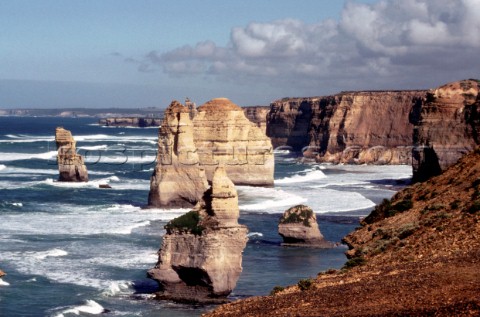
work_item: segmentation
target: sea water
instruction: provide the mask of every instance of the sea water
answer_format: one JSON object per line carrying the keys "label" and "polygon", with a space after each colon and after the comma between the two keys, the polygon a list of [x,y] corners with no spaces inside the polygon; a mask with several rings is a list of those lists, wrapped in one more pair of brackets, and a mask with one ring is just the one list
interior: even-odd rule
{"label": "sea water", "polygon": [[[108,316],[198,316],[214,307],[181,304],[151,300],[157,285],[146,277],[146,271],[155,265],[164,225],[187,210],[143,209],[147,201],[150,177],[154,168],[158,129],[112,128],[101,127],[91,118],[62,118],[0,117],[0,268],[9,274],[0,280],[0,316],[60,316],[95,315],[108,311]],[[299,163],[294,154],[284,151],[276,151],[275,184],[273,188],[238,186],[241,222],[249,227],[249,240],[243,256],[243,272],[230,298],[235,299],[268,294],[274,286],[286,286],[330,268],[340,268],[345,261],[345,245],[327,250],[283,247],[277,229],[280,214],[295,204],[307,204],[316,211],[321,231],[328,240],[338,242],[358,225],[359,218],[369,213],[373,206],[384,198],[388,198],[411,177],[411,168],[407,166],[372,166],[326,165]],[[89,183],[60,183],[55,159],[56,149],[54,135],[57,125],[72,131],[79,153],[85,156],[90,179]],[[112,189],[100,189],[99,184],[109,184]]]}

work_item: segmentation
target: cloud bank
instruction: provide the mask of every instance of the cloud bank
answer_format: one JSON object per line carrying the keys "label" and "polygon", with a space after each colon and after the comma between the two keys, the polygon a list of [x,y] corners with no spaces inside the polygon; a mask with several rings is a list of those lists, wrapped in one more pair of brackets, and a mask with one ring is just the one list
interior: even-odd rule
{"label": "cloud bank", "polygon": [[348,89],[423,88],[434,83],[438,84],[453,80],[475,76],[480,68],[480,0],[409,0],[395,1],[386,0],[371,4],[362,4],[351,1],[346,3],[339,20],[326,20],[311,24],[292,19],[280,20],[267,23],[251,23],[244,27],[231,29],[229,44],[221,46],[209,40],[177,48],[167,52],[151,51],[138,61],[140,71],[161,70],[173,77],[196,76],[208,77],[235,83],[266,82],[273,86],[282,86],[312,91],[321,87],[325,90]]}

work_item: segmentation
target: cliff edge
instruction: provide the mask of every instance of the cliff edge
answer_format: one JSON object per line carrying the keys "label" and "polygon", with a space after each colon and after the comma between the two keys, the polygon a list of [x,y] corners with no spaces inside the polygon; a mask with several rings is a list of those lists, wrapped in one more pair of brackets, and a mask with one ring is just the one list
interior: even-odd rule
{"label": "cliff edge", "polygon": [[480,231],[480,149],[479,148],[462,158],[442,174],[427,181],[410,186],[399,192],[390,200],[384,200],[362,223],[362,227],[344,238],[350,249],[348,253],[349,259],[342,270],[331,270],[321,273],[315,278],[300,281],[297,285],[274,291],[271,296],[249,298],[219,307],[205,316],[215,317],[238,316],[426,316],[480,316]]}

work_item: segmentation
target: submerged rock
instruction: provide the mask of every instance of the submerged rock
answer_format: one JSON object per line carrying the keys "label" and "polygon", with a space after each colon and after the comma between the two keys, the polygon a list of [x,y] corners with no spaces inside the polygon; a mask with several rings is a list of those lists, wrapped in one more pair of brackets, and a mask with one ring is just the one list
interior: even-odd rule
{"label": "submerged rock", "polygon": [[88,173],[82,156],[76,153],[76,143],[72,136],[71,132],[61,127],[56,127],[55,139],[58,151],[57,160],[59,171],[59,181],[68,182],[88,182]]}
{"label": "submerged rock", "polygon": [[212,182],[212,187],[206,191],[201,202],[190,212],[169,222],[165,227],[167,231],[163,239],[158,262],[154,268],[148,271],[149,277],[157,281],[161,287],[157,298],[191,302],[223,302],[225,298],[234,288],[242,270],[242,254],[247,242],[247,227],[238,224],[239,211],[238,206],[238,197],[234,185],[227,175],[224,167],[218,167],[215,171]]}
{"label": "submerged rock", "polygon": [[151,179],[148,205],[154,207],[192,207],[199,201],[208,187],[208,183],[205,174],[204,169],[199,166],[199,159],[194,142],[194,129],[192,121],[190,119],[190,110],[174,100],[166,110],[164,116],[159,132],[158,144],[157,163]]}
{"label": "submerged rock", "polygon": [[334,244],[325,240],[319,229],[315,213],[313,211],[310,207],[303,205],[297,205],[286,210],[280,219],[278,229],[279,234],[282,236],[284,242],[283,245],[296,246],[304,246],[324,248],[329,248],[334,246]]}

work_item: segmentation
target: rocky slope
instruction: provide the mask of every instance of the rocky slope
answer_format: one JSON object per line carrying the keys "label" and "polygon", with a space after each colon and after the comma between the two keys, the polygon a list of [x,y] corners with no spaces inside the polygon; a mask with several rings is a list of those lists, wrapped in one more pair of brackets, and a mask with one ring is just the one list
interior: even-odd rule
{"label": "rocky slope", "polygon": [[199,158],[194,142],[194,129],[192,121],[190,119],[190,112],[188,108],[174,100],[165,111],[163,120],[159,131],[157,161],[153,174],[151,178],[148,205],[152,207],[192,207],[200,200],[208,186],[207,180],[204,169],[200,167]]}
{"label": "rocky slope", "polygon": [[160,118],[136,117],[114,117],[112,118],[108,118],[100,119],[99,122],[100,125],[111,127],[151,127],[160,126],[161,120]]}
{"label": "rocky slope", "polygon": [[283,99],[273,102],[267,118],[267,135],[271,137],[274,147],[281,146],[290,146],[296,151],[304,150],[304,156],[315,158],[320,162],[354,163],[410,164],[413,129],[413,124],[409,122],[409,115],[413,106],[421,101],[426,91],[367,91],[363,92],[344,92],[333,96],[306,98]]}
{"label": "rocky slope", "polygon": [[415,147],[413,153],[413,175],[415,181],[422,181],[438,174],[457,161],[460,157],[474,149],[480,142],[480,96],[479,92],[480,84],[478,80],[464,80],[445,85],[428,92],[423,102],[412,111],[412,122],[416,125],[413,141]]}
{"label": "rocky slope", "polygon": [[59,181],[70,182],[88,182],[88,173],[82,156],[76,153],[76,143],[72,136],[71,132],[61,127],[57,127],[55,133],[55,139],[58,151],[57,160],[59,172]]}
{"label": "rocky slope", "polygon": [[238,206],[238,197],[234,185],[228,177],[223,167],[218,167],[214,174],[211,189],[206,191],[202,201],[190,212],[169,222],[166,226],[167,232],[164,236],[161,248],[159,252],[159,260],[156,266],[148,272],[149,276],[160,284],[161,291],[157,294],[159,299],[168,299],[180,301],[199,302],[215,302],[222,301],[234,288],[242,270],[242,254],[247,242],[247,227],[238,224],[239,211]]}
{"label": "rocky slope", "polygon": [[224,164],[230,179],[237,185],[269,186],[273,186],[274,159],[271,141],[257,126],[246,118],[243,110],[226,98],[216,98],[198,107],[197,112],[193,121],[195,129],[194,140],[199,154],[200,164],[205,170],[208,180],[211,180],[215,169],[219,164]]}
{"label": "rocky slope", "polygon": [[350,258],[341,271],[331,270],[321,273],[314,279],[300,281],[297,285],[278,291],[272,296],[256,297],[221,306],[207,316],[372,316],[480,316],[480,208],[480,149],[476,149],[449,168],[441,175],[406,188],[395,195],[391,201],[386,200],[380,205],[362,222],[362,226],[344,239],[350,248],[348,254]]}

